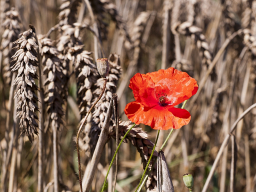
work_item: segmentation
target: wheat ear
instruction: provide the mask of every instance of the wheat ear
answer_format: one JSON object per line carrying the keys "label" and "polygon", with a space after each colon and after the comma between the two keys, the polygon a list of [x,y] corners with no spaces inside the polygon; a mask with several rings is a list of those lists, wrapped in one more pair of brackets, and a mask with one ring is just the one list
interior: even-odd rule
{"label": "wheat ear", "polygon": [[17,87],[16,86],[15,96],[17,99],[17,116],[19,119],[19,126],[21,129],[21,134],[24,134],[28,136],[30,141],[32,142],[34,138],[34,135],[38,133],[37,128],[38,130],[38,125],[37,121],[38,117],[36,113],[38,110],[37,102],[38,98],[36,95],[36,92],[38,88],[34,80],[38,78],[36,73],[38,65],[38,43],[36,37],[35,30],[32,25],[30,29],[20,34],[20,38],[15,42],[17,50],[15,54],[12,57],[15,63],[12,67],[12,71],[17,73],[14,83]]}

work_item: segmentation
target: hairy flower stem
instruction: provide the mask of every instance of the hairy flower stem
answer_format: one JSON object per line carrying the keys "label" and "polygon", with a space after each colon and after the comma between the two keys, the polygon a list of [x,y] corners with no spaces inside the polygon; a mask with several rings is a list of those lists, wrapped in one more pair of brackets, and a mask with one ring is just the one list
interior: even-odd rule
{"label": "hairy flower stem", "polygon": [[144,172],[141,179],[139,184],[136,189],[135,192],[137,192],[137,191],[139,188],[141,184],[146,173],[148,167],[153,156],[153,154],[155,150],[156,145],[159,137],[160,130],[158,130],[157,135],[154,146],[149,159],[147,164],[144,170]]}
{"label": "hairy flower stem", "polygon": [[79,148],[79,144],[78,142],[80,133],[90,113],[95,106],[101,98],[103,95],[105,91],[107,82],[107,79],[105,79],[104,86],[102,91],[99,97],[96,101],[91,107],[88,112],[80,126],[77,134],[76,141],[77,153],[78,159],[79,175],[79,180],[80,188],[81,192],[83,192],[82,187],[81,172],[80,154]]}
{"label": "hairy flower stem", "polygon": [[[172,128],[168,135],[160,149],[160,151],[163,149],[170,137],[173,131],[173,130]],[[184,109],[185,106],[187,102],[187,101],[186,99],[183,103],[182,107],[180,108],[183,109]]]}
{"label": "hairy flower stem", "polygon": [[110,164],[105,178],[104,183],[102,187],[101,192],[103,192],[105,187],[104,187],[106,184],[107,178],[112,165],[114,161],[118,151],[122,143],[128,134],[136,124],[134,124],[126,133],[120,142],[115,152]]}

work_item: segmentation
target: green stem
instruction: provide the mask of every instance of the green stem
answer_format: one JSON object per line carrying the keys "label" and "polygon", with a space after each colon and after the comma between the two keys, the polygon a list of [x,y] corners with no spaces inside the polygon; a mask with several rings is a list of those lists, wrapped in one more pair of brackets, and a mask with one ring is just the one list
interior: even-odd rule
{"label": "green stem", "polygon": [[185,106],[187,102],[187,101],[186,99],[183,103],[182,107],[180,108],[183,109],[184,109]]}
{"label": "green stem", "polygon": [[[169,133],[163,144],[160,149],[160,151],[163,149],[170,137],[173,131],[173,128],[172,128]],[[186,99],[183,103],[183,104],[181,108],[182,109],[184,109],[185,106],[187,102],[187,101]]]}
{"label": "green stem", "polygon": [[141,185],[138,190],[138,192],[140,192],[146,181],[148,177],[148,175],[146,175]]}
{"label": "green stem", "polygon": [[105,178],[104,183],[102,187],[101,192],[103,192],[105,187],[108,175],[111,167],[114,161],[118,151],[123,141],[131,130],[136,124],[134,124],[125,134],[121,141],[120,142],[116,150],[109,166],[106,177]]}
{"label": "green stem", "polygon": [[167,137],[164,142],[159,151],[161,151],[164,147],[169,139],[174,129],[172,128],[169,133]]}
{"label": "green stem", "polygon": [[151,153],[151,155],[146,166],[143,174],[139,184],[135,191],[136,192],[137,192],[137,191],[139,188],[142,182],[145,175],[150,162],[152,158],[153,154],[155,150],[155,149],[158,139],[160,131],[161,130],[158,130],[157,135],[153,149]]}

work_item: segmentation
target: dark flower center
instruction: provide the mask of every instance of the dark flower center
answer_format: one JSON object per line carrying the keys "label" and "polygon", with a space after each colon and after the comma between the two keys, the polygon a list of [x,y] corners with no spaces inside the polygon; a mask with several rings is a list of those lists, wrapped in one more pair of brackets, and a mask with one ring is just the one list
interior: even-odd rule
{"label": "dark flower center", "polygon": [[159,98],[159,104],[162,106],[166,106],[167,105],[166,101],[167,102],[166,96],[162,96],[160,97]]}

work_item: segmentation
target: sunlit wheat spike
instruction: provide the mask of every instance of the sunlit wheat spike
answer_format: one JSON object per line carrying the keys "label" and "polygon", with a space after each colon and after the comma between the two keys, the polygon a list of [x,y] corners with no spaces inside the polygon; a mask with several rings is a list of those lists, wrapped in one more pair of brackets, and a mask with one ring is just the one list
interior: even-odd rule
{"label": "sunlit wheat spike", "polygon": [[128,50],[134,48],[139,47],[142,40],[142,37],[147,23],[151,14],[151,12],[141,12],[136,19],[130,32],[131,40],[132,44],[129,44],[131,43],[127,41],[126,40],[125,45]]}
{"label": "sunlit wheat spike", "polygon": [[253,19],[252,16],[252,2],[254,1],[248,0],[243,4],[245,4],[245,8],[242,14],[242,18],[241,23],[243,28],[249,28],[249,29],[251,28],[252,20]]}
{"label": "sunlit wheat spike", "polygon": [[[77,82],[77,89],[78,87],[77,93],[78,103],[81,117],[84,117],[92,104],[93,98],[93,92],[96,88],[95,84],[98,78],[100,77],[97,71],[96,66],[96,65],[92,63],[91,52],[84,50],[83,45],[78,45],[70,49],[72,57],[73,57],[76,76]],[[89,118],[87,121],[90,122]]]}
{"label": "sunlit wheat spike", "polygon": [[252,35],[251,30],[247,29],[243,29],[241,33],[241,34],[243,38],[243,42],[249,49],[255,56],[256,54],[256,40],[255,36]]}
{"label": "sunlit wheat spike", "polygon": [[[224,26],[226,30],[227,36],[229,36],[235,31],[236,31],[241,28],[241,23],[238,21],[234,11],[233,10],[232,6],[233,2],[232,0],[228,0],[223,2],[223,12],[225,25]],[[243,21],[242,22],[243,24]]]}
{"label": "sunlit wheat spike", "polygon": [[65,87],[66,75],[64,74],[64,70],[62,66],[62,62],[58,57],[58,52],[52,41],[48,38],[40,36],[39,39],[41,45],[41,49],[42,63],[44,65],[44,69],[43,72],[46,77],[46,79],[44,83],[44,86],[46,86],[46,92],[45,94],[46,96],[44,100],[47,106],[47,112],[50,118],[49,118],[52,123],[59,129],[63,124],[62,118],[64,113],[63,112],[63,108],[64,100],[63,95],[65,95],[66,94],[62,91],[65,91]]}
{"label": "sunlit wheat spike", "polygon": [[17,116],[19,119],[19,126],[21,130],[21,133],[27,135],[32,143],[34,138],[34,134],[38,133],[37,129],[38,127],[37,121],[38,117],[37,118],[36,112],[38,111],[37,100],[36,92],[38,88],[34,80],[38,78],[36,73],[38,65],[38,43],[36,39],[35,29],[32,26],[30,29],[20,34],[20,38],[15,42],[17,50],[15,54],[12,57],[14,62],[15,62],[11,68],[13,72],[17,73],[14,83],[16,86],[15,96],[17,99]]}
{"label": "sunlit wheat spike", "polygon": [[191,23],[192,24],[193,24],[194,18],[194,4],[197,2],[193,0],[175,0],[173,6],[173,12],[172,17],[175,17],[173,18],[172,19],[172,23],[181,22],[181,23],[186,21]]}
{"label": "sunlit wheat spike", "polygon": [[[5,15],[6,12],[10,10],[10,0],[4,0],[0,1],[0,23],[3,23]],[[1,28],[0,30],[1,32]]]}
{"label": "sunlit wheat spike", "polygon": [[104,40],[107,38],[108,31],[107,29],[108,25],[105,21],[108,15],[109,15],[114,22],[116,22],[117,28],[122,29],[128,39],[129,39],[128,33],[127,33],[125,24],[122,20],[122,18],[119,14],[115,5],[109,0],[90,0],[91,5],[93,10],[93,12],[97,18],[97,21],[100,32],[101,39]]}
{"label": "sunlit wheat spike", "polygon": [[[147,133],[142,130],[142,128],[141,128],[136,125],[132,130],[128,133],[126,141],[128,140],[135,146],[141,157],[143,165],[143,168],[145,168],[151,154],[154,144],[148,138],[148,137]],[[149,166],[148,172],[149,176],[147,181],[146,184],[147,191],[150,192],[157,190],[157,170],[156,163],[154,164],[158,155],[158,151],[154,151],[153,156],[153,157]],[[119,124],[119,137],[121,141],[121,139],[129,129],[130,127],[134,125],[134,123],[130,121],[121,121]],[[109,134],[113,134],[114,139],[115,137],[115,131],[112,131],[114,132]]]}
{"label": "sunlit wheat spike", "polygon": [[[96,66],[93,62],[92,64],[91,52],[84,50],[84,45],[76,45],[69,50],[72,57],[73,62],[75,70],[77,85],[77,100],[79,107],[79,111],[82,119],[86,115],[90,108],[93,103],[93,99],[97,96],[93,93],[97,88],[96,83],[98,78],[101,78],[97,71]],[[90,113],[88,117],[80,138],[78,142],[81,149],[85,152],[87,156],[90,156],[93,152],[97,142],[100,131],[98,126],[92,122],[92,114]]]}
{"label": "sunlit wheat spike", "polygon": [[13,8],[11,10],[6,12],[5,14],[4,21],[2,25],[3,29],[4,27],[4,33],[3,31],[1,46],[3,49],[3,56],[4,60],[3,61],[3,75],[5,84],[10,84],[11,78],[11,72],[10,68],[12,64],[12,60],[11,57],[15,52],[14,48],[13,50],[14,45],[13,42],[17,40],[19,36],[20,32],[20,20],[18,12]]}
{"label": "sunlit wheat spike", "polygon": [[[195,41],[196,44],[199,50],[202,57],[202,63],[206,65],[207,67],[208,68],[212,60],[212,55],[209,49],[209,46],[203,34],[201,29],[195,26],[188,22],[183,22],[185,23],[177,23],[172,26],[172,29],[173,33],[179,33],[187,36],[191,36]],[[216,75],[214,69],[212,73],[212,78]]]}
{"label": "sunlit wheat spike", "polygon": [[[112,94],[115,93],[117,84],[121,74],[120,60],[118,55],[116,54],[111,54],[108,59],[110,70],[109,69],[109,74],[107,78],[107,83],[105,92],[102,97],[102,98],[95,107],[93,114],[88,116],[87,122],[85,127],[79,140],[79,145],[82,150],[89,156],[92,154],[95,148],[104,121],[106,117],[107,109],[109,108],[111,97],[112,99]],[[104,78],[101,78],[98,73],[95,79],[92,80],[96,81],[95,87],[91,87],[89,90],[93,88],[94,92],[93,90],[92,96],[93,102],[90,100],[88,107],[85,107],[87,111],[92,103],[93,104],[97,99],[101,93],[104,85]],[[110,121],[110,125],[109,129],[113,129],[114,120],[112,117]]]}
{"label": "sunlit wheat spike", "polygon": [[[101,129],[103,126],[103,124],[107,114],[106,114],[109,107],[112,96],[116,91],[117,84],[121,74],[120,60],[118,55],[114,54],[111,54],[108,59],[109,65],[109,74],[107,77],[107,82],[105,91],[101,99],[97,104],[93,113],[93,120]],[[95,101],[101,93],[104,85],[104,78],[99,78],[96,83],[97,89],[92,93],[96,95]],[[110,124],[114,123],[111,120]]]}
{"label": "sunlit wheat spike", "polygon": [[76,22],[77,18],[76,19],[77,13],[77,11],[80,4],[82,0],[62,0],[62,2],[60,6],[60,12],[58,16],[59,18],[59,23],[62,27],[62,25],[72,24]]}

